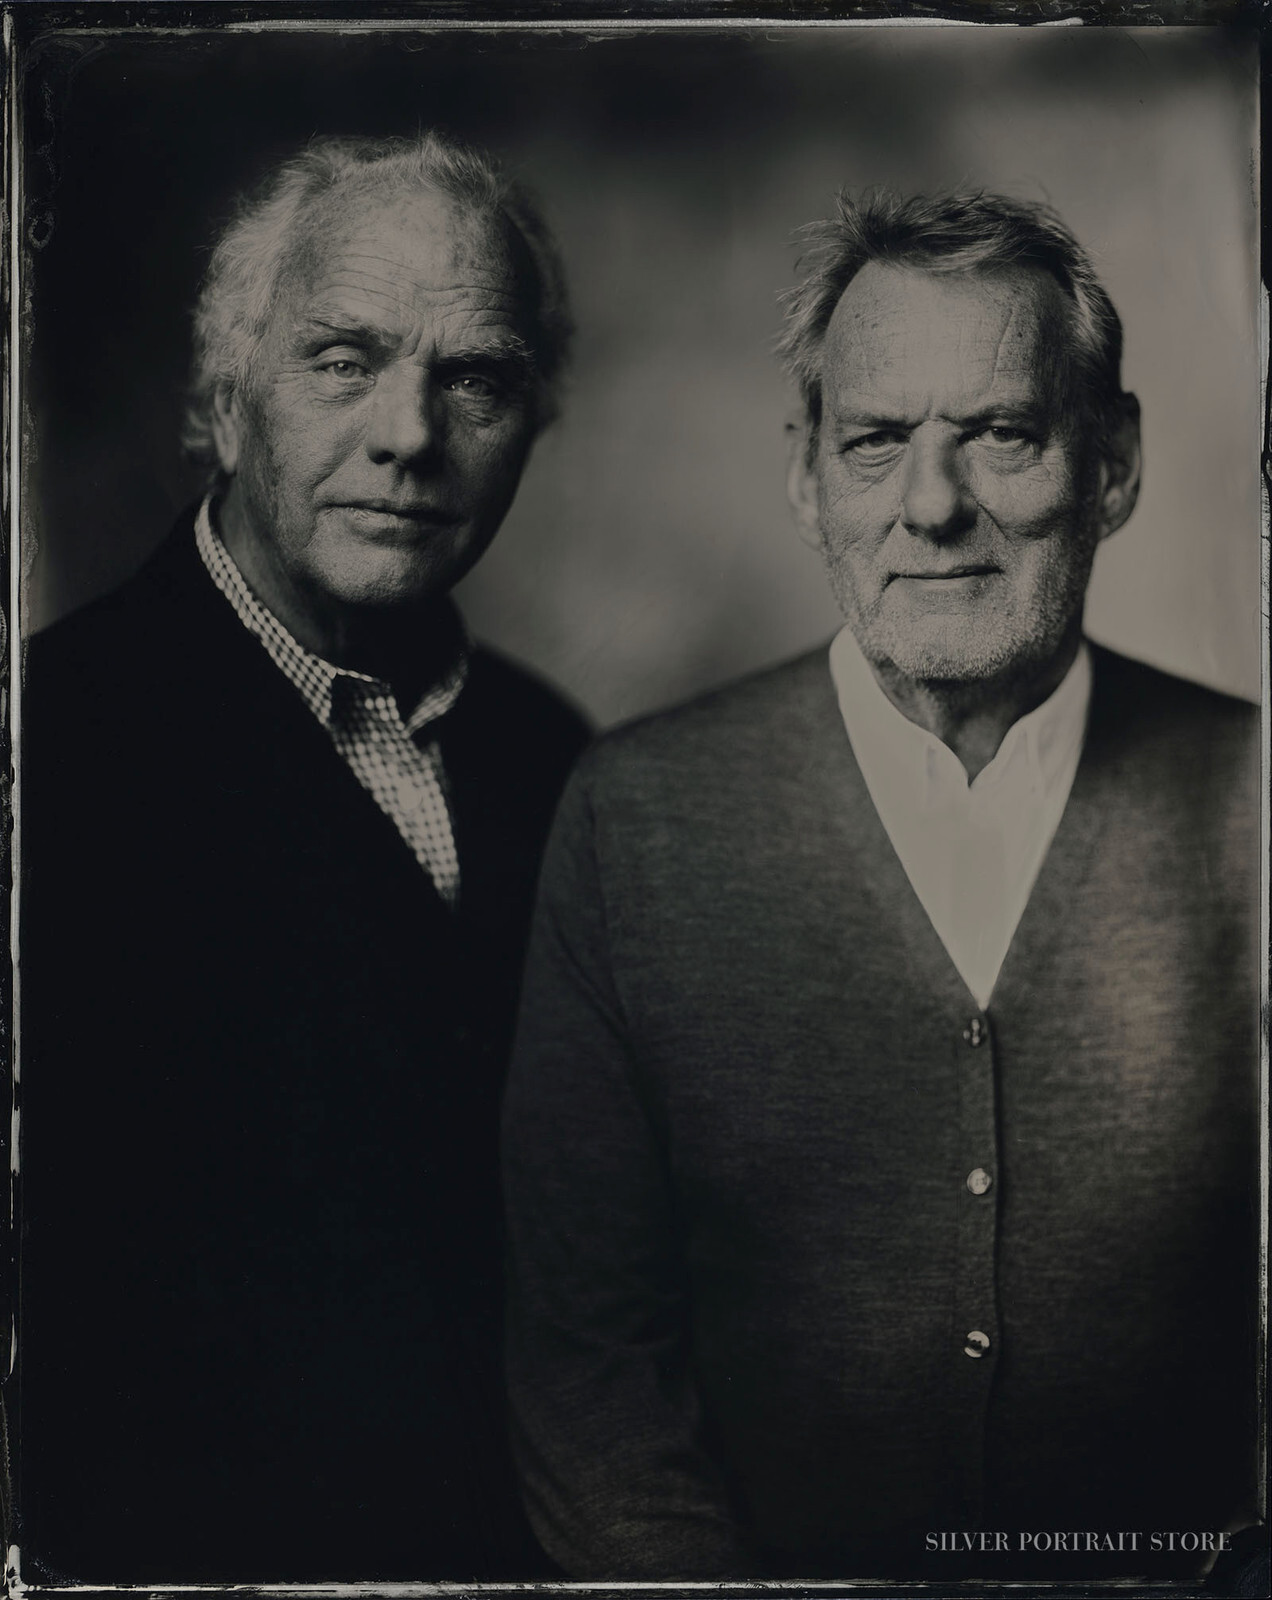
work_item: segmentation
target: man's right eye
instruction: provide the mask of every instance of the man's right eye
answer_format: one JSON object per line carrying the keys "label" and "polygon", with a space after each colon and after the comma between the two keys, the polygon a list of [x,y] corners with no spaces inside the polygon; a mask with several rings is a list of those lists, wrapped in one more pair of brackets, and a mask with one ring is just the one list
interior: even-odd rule
{"label": "man's right eye", "polygon": [[876,430],[869,433],[846,440],[845,449],[861,455],[881,454],[906,442],[906,437],[903,433],[893,430]]}
{"label": "man's right eye", "polygon": [[318,357],[314,365],[315,374],[323,389],[336,396],[361,392],[371,380],[371,373],[365,361],[353,353],[325,354]]}

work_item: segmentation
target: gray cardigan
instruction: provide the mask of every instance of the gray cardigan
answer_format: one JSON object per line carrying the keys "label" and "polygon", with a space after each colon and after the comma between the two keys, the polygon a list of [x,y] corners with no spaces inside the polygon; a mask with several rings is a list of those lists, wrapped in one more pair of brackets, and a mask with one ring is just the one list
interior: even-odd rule
{"label": "gray cardigan", "polygon": [[[986,1012],[970,998],[907,881],[855,767],[822,652],[610,737],[584,758],[562,804],[545,866],[504,1128],[512,1256],[510,1376],[517,1448],[531,1517],[546,1549],[573,1577],[1092,1575],[1182,1571],[1197,1560],[1149,1548],[1155,1530],[1221,1530],[1251,1494],[1256,1185],[1258,784],[1254,709],[1097,649],[1089,736],[1067,808]],[[1138,1548],[1031,1559],[1018,1533],[1059,1529],[1140,1531]],[[1008,1548],[951,1559],[926,1536],[976,1528],[1008,1534]]]}

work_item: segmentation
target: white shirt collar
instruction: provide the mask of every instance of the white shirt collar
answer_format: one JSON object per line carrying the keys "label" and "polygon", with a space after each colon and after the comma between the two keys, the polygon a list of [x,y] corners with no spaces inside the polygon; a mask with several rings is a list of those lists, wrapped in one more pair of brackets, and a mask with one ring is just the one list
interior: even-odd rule
{"label": "white shirt collar", "polygon": [[872,776],[887,771],[889,792],[907,794],[925,807],[962,791],[987,800],[1010,774],[1012,790],[1018,794],[1022,787],[1039,800],[1061,781],[1070,781],[1077,752],[1083,740],[1091,690],[1090,652],[1084,640],[1066,676],[1050,697],[1011,726],[996,755],[969,786],[961,761],[943,742],[904,715],[886,695],[847,625],[831,642],[830,665],[842,716],[853,750],[873,791]]}

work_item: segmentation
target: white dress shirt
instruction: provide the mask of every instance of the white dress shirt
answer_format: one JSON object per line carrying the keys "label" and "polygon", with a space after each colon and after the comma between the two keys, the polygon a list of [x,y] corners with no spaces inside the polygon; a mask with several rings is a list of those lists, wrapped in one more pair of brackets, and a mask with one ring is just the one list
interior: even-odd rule
{"label": "white dress shirt", "polygon": [[1004,959],[1064,809],[1080,759],[1091,690],[1091,660],[1085,642],[1065,678],[1049,698],[1011,727],[993,760],[969,784],[966,770],[952,750],[897,709],[884,692],[847,626],[831,643],[830,666],[846,731],[873,802],[913,888],[960,975],[982,1009],[987,1007]]}
{"label": "white dress shirt", "polygon": [[393,822],[447,905],[456,906],[460,885],[459,863],[440,748],[430,729],[453,707],[467,678],[468,647],[461,629],[456,656],[438,682],[429,686],[405,719],[389,684],[364,673],[336,666],[309,652],[253,593],[212,523],[210,497],[202,503],[196,521],[196,546],[209,573],[238,616],[301,695],[355,776]]}

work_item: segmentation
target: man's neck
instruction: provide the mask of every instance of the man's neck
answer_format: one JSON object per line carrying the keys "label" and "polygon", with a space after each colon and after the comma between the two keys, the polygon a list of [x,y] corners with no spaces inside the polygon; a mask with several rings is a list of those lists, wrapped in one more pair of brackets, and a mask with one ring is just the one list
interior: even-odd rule
{"label": "man's neck", "polygon": [[911,679],[886,666],[871,664],[871,670],[890,701],[907,718],[942,741],[961,760],[971,782],[992,761],[1011,727],[1054,693],[1072,666],[1082,639],[1079,625],[1050,662],[1030,673],[1016,673],[1011,678],[961,682]]}
{"label": "man's neck", "polygon": [[213,508],[213,525],[251,591],[306,650],[337,667],[364,673],[388,683],[403,710],[414,705],[427,687],[446,672],[457,652],[454,614],[444,599],[431,599],[399,607],[351,606],[309,586],[302,592],[270,559],[266,548],[255,538],[229,502]]}

